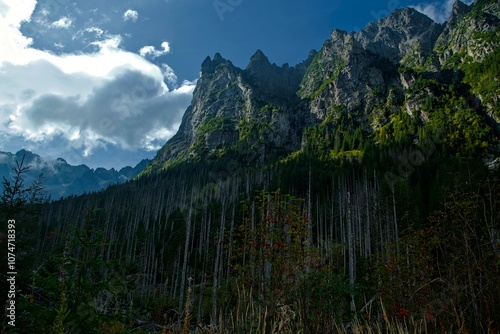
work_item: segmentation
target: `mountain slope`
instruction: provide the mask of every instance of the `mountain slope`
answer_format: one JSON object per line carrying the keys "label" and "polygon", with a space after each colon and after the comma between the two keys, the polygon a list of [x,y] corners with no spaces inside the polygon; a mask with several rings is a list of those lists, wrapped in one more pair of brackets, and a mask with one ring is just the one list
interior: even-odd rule
{"label": "mountain slope", "polygon": [[[398,9],[385,18],[371,24],[355,34],[335,29],[318,53],[312,52],[306,61],[294,67],[273,65],[259,49],[252,57],[246,69],[239,69],[219,54],[203,62],[198,83],[190,106],[186,112],[178,132],[158,153],[147,172],[158,171],[185,161],[211,163],[229,160],[239,166],[262,166],[304,149],[305,130],[327,122],[333,137],[336,131],[353,132],[357,129],[375,144],[396,143],[402,136],[413,142],[423,141],[442,121],[451,124],[441,131],[448,148],[453,153],[479,157],[488,154],[498,155],[495,144],[500,133],[498,99],[498,62],[499,6],[498,1],[478,1],[471,7],[457,1],[447,23],[440,26],[422,13],[410,8]],[[395,126],[405,118],[405,134],[397,133]],[[459,123],[467,120],[474,127],[462,132]],[[465,136],[466,140],[461,143],[456,140]]]}
{"label": "mountain slope", "polygon": [[186,111],[177,134],[159,151],[149,170],[166,167],[175,162],[190,160],[216,159],[226,154],[225,150],[230,149],[239,156],[242,163],[263,163],[267,156],[273,156],[277,150],[292,151],[300,148],[301,134],[305,126],[312,121],[304,111],[304,106],[296,95],[302,77],[310,59],[299,65],[292,67],[285,65],[281,67],[270,63],[266,56],[259,50],[252,56],[246,69],[240,69],[217,53],[213,59],[207,57],[201,67],[200,77],[193,95],[192,103]]}
{"label": "mountain slope", "polygon": [[479,99],[478,103],[492,120],[490,123],[494,128],[497,134],[500,134],[500,50],[500,2],[493,0],[477,0],[470,9],[462,4],[455,6],[450,20],[435,47],[436,52],[444,69],[462,73],[464,83],[470,87],[472,95]]}

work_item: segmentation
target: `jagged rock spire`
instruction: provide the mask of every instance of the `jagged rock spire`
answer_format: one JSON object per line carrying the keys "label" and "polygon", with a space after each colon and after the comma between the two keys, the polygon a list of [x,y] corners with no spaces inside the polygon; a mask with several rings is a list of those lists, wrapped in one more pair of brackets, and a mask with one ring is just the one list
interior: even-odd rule
{"label": "jagged rock spire", "polygon": [[452,10],[450,14],[449,21],[448,19],[449,24],[453,24],[459,20],[462,17],[471,11],[471,7],[465,4],[459,0],[456,0],[453,6]]}
{"label": "jagged rock spire", "polygon": [[223,58],[219,52],[218,52],[214,55],[213,60],[208,56],[206,57],[201,66],[201,73],[213,73],[217,67],[218,66],[225,63],[229,64],[233,64],[230,61]]}

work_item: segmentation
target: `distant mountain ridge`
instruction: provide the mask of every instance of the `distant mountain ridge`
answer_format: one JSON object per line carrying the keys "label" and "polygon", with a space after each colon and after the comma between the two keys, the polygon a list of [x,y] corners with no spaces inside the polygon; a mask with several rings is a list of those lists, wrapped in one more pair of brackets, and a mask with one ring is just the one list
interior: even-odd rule
{"label": "distant mountain ridge", "polygon": [[77,195],[101,190],[113,184],[122,183],[132,179],[140,173],[151,160],[145,159],[140,162],[134,167],[129,166],[122,168],[118,171],[113,168],[109,169],[101,168],[92,169],[85,165],[74,166],[67,163],[64,159],[60,158],[50,161],[45,160],[38,155],[29,151],[23,149],[14,154],[9,152],[0,152],[0,178],[3,182],[4,177],[9,179],[12,174],[12,168],[16,166],[16,161],[20,163],[24,159],[23,166],[30,167],[27,173],[24,173],[25,185],[29,186],[33,180],[38,179],[42,174],[44,182],[44,190],[49,197],[53,200],[72,195]]}

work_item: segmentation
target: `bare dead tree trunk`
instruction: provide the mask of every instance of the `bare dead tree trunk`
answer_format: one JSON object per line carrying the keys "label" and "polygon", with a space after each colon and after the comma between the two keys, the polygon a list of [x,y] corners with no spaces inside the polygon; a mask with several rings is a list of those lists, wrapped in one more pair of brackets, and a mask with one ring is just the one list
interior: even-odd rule
{"label": "bare dead tree trunk", "polygon": [[[313,243],[311,239],[313,234],[312,233],[312,169],[310,165],[309,167],[308,196],[308,220],[309,222],[308,227],[308,231],[307,246],[309,246]],[[307,268],[307,272],[309,272],[309,268]]]}
{"label": "bare dead tree trunk", "polygon": [[[349,191],[347,193],[347,223],[348,243],[349,265],[349,282],[352,287],[355,282],[355,260],[354,237],[354,233],[352,224],[351,201],[351,195]],[[354,295],[351,295],[351,311],[355,313]]]}
{"label": "bare dead tree trunk", "polygon": [[184,253],[183,264],[182,268],[180,285],[179,306],[179,316],[182,316],[184,303],[184,292],[185,288],[186,276],[187,266],[189,258],[189,246],[191,227],[192,221],[193,199],[192,197],[186,224],[186,235],[184,249]]}
{"label": "bare dead tree trunk", "polygon": [[[229,239],[229,245],[232,245],[233,241],[234,224],[235,222],[236,209],[234,205],[233,205],[231,222],[230,226]],[[226,290],[228,289],[230,270],[230,266],[227,266],[226,271]],[[233,249],[230,246],[228,252],[227,256],[228,262],[230,258],[231,259],[232,254],[231,250]]]}
{"label": "bare dead tree trunk", "polygon": [[197,315],[197,323],[199,323],[201,322],[202,312],[202,305],[204,293],[205,284],[206,280],[205,267],[205,263],[203,266],[203,276],[201,280],[200,287]]}
{"label": "bare dead tree trunk", "polygon": [[394,218],[393,216],[394,222],[394,230],[396,245],[397,255],[401,254],[400,253],[399,248],[399,241],[398,243],[399,238],[399,234],[397,218],[396,204],[395,197],[394,188],[391,189],[392,195],[393,212]]}
{"label": "bare dead tree trunk", "polygon": [[371,186],[369,188],[369,183],[366,172],[364,175],[366,202],[366,216],[365,239],[365,254],[363,254],[367,257],[371,255],[371,203],[370,199],[373,197],[372,194],[372,190],[373,190]]}
{"label": "bare dead tree trunk", "polygon": [[214,266],[214,272],[212,292],[212,316],[211,323],[213,326],[217,326],[217,299],[219,284],[219,278],[221,270],[220,261],[221,263],[221,255],[223,244],[223,239],[225,227],[225,215],[226,205],[223,199],[223,204],[222,208],[218,240],[217,245],[216,256]]}

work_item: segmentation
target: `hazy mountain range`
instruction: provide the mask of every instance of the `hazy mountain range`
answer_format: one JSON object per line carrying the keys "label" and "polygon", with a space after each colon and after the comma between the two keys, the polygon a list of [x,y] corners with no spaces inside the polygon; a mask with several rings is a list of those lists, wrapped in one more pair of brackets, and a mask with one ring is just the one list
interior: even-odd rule
{"label": "hazy mountain range", "polygon": [[7,152],[0,152],[0,178],[2,181],[4,177],[8,179],[13,175],[13,169],[16,165],[16,162],[23,163],[23,167],[29,167],[28,171],[24,173],[25,185],[29,186],[33,180],[37,180],[42,176],[44,188],[47,197],[54,200],[67,196],[93,192],[101,190],[112,184],[122,183],[132,179],[140,173],[145,167],[149,161],[148,159],[143,160],[134,167],[127,166],[119,170],[100,168],[92,169],[85,165],[74,166],[67,163],[62,157],[51,161],[45,160],[38,155],[29,151],[23,149],[14,154]]}

